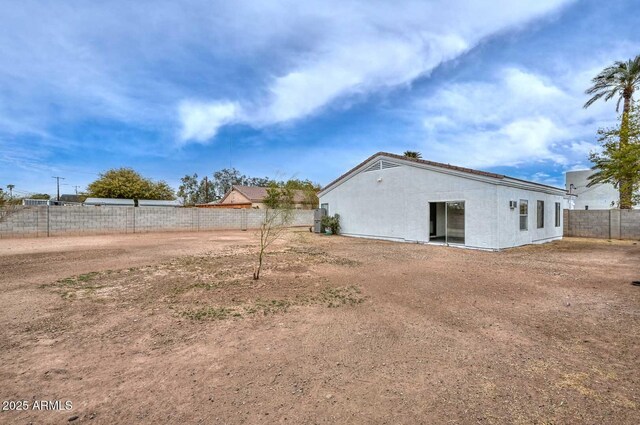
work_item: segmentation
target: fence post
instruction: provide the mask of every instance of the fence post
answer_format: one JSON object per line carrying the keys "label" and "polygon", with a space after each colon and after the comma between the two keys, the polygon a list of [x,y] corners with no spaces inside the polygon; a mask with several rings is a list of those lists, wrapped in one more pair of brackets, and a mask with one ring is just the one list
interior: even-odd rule
{"label": "fence post", "polygon": [[609,209],[609,216],[610,217],[609,224],[609,239],[622,239],[621,228],[621,209]]}
{"label": "fence post", "polygon": [[623,239],[622,227],[622,223],[623,215],[621,210],[619,210],[619,229],[618,233],[619,235],[619,239]]}

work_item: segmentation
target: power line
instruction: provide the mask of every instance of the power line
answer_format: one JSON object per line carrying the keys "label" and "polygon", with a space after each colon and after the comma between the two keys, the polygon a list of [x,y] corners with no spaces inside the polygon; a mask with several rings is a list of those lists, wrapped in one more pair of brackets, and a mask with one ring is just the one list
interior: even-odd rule
{"label": "power line", "polygon": [[57,182],[57,196],[56,200],[59,201],[60,201],[60,179],[64,180],[65,178],[58,176],[52,176],[52,178],[55,178]]}

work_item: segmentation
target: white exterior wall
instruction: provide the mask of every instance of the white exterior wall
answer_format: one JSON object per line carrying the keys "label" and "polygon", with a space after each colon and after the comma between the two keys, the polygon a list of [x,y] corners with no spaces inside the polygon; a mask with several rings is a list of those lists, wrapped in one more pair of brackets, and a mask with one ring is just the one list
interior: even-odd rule
{"label": "white exterior wall", "polygon": [[[498,228],[499,249],[535,243],[542,243],[557,239],[561,239],[563,234],[563,211],[564,205],[563,196],[549,194],[531,190],[526,190],[510,187],[498,186],[498,200],[497,209],[500,226]],[[523,199],[528,201],[528,230],[520,231],[520,203]],[[544,228],[537,229],[537,200],[544,201]],[[559,217],[560,223],[559,227],[555,227],[555,203],[560,203]],[[509,206],[509,201],[517,201],[517,208],[512,210]]]}
{"label": "white exterior wall", "polygon": [[[341,233],[348,236],[367,237],[412,242],[429,242],[429,202],[465,201],[465,246],[474,248],[497,249],[562,238],[562,226],[554,228],[554,203],[563,201],[562,195],[550,195],[532,190],[512,189],[489,182],[485,178],[465,173],[435,170],[409,165],[401,165],[397,167],[371,171],[363,170],[381,158],[375,158],[354,175],[344,178],[342,182],[320,194],[320,204],[329,204],[329,215],[340,214]],[[509,209],[509,199],[530,199],[529,232],[520,232],[518,211]],[[536,229],[535,214],[535,202],[538,198],[546,202],[545,229]],[[442,231],[443,220],[438,216],[437,227]]]}
{"label": "white exterior wall", "polygon": [[[578,209],[583,210],[587,207],[594,210],[599,209],[608,209],[615,208],[619,200],[619,194],[617,189],[611,184],[598,184],[591,187],[587,187],[589,180],[587,178],[595,172],[592,170],[566,171],[566,190],[572,194],[577,196],[573,198],[574,201],[572,209]],[[570,184],[574,185],[570,192]]]}
{"label": "white exterior wall", "polygon": [[[495,237],[496,217],[495,211],[496,187],[485,183],[452,175],[405,166],[359,173],[321,196],[320,204],[329,203],[329,214],[341,214],[341,232],[346,235],[387,239],[416,242],[429,242],[429,202],[458,201],[465,201],[465,237],[467,246],[485,248],[494,248],[498,245]],[[438,220],[438,227],[443,226],[443,220]]]}

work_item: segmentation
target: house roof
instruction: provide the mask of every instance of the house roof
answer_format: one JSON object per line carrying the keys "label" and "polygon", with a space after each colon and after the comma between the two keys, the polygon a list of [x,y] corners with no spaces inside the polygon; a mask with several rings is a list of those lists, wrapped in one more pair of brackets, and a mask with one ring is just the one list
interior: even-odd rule
{"label": "house roof", "polygon": [[235,190],[239,192],[252,202],[262,202],[267,195],[267,187],[247,186],[237,185],[233,185],[231,190]]}
{"label": "house roof", "polygon": [[147,200],[141,199],[137,202],[139,206],[152,206],[175,207],[179,207],[181,206],[180,201],[176,200]]}
{"label": "house roof", "polygon": [[[231,190],[218,202],[221,203],[226,199],[233,190],[235,190],[240,193],[252,202],[262,202],[268,193],[268,187],[249,186],[237,185],[233,185]],[[302,204],[307,202],[307,198],[303,190],[294,190],[294,202]]]}
{"label": "house roof", "polygon": [[73,194],[63,194],[61,195],[60,196],[60,201],[64,202],[68,202],[81,203],[83,198],[81,195]]}
{"label": "house roof", "polygon": [[85,200],[84,205],[115,205],[134,206],[135,204],[133,199],[127,199],[105,198],[98,198],[90,197]]}
{"label": "house roof", "polygon": [[374,159],[378,157],[384,157],[392,159],[396,159],[421,165],[425,165],[479,176],[505,181],[510,181],[524,183],[542,188],[565,192],[565,190],[556,187],[520,179],[511,177],[505,175],[489,172],[463,167],[421,159],[411,158],[396,154],[385,152],[378,152],[368,158],[353,168],[331,182],[324,187],[319,193],[326,191],[353,173],[358,171]]}

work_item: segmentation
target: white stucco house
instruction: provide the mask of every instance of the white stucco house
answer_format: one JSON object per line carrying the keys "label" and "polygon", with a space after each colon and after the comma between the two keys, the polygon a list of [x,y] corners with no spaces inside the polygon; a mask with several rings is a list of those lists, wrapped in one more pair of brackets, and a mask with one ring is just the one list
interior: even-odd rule
{"label": "white stucco house", "polygon": [[563,189],[492,173],[423,160],[410,158],[380,151],[329,184],[319,192],[320,205],[331,215],[340,214],[341,234],[350,236],[423,243],[435,243],[494,250],[561,239],[563,232],[562,204],[565,193]]}
{"label": "white stucco house", "polygon": [[589,182],[588,177],[596,171],[590,169],[565,172],[565,183],[567,192],[572,195],[572,201],[568,209],[587,210],[599,210],[617,208],[619,201],[619,191],[611,184],[596,184],[590,187],[587,186]]}

